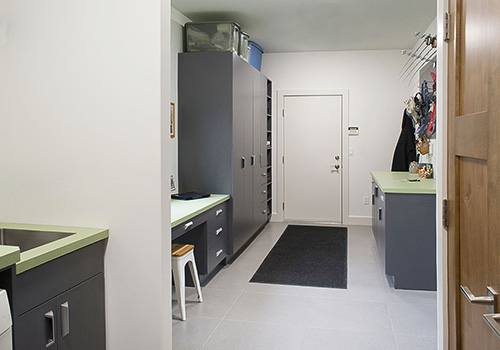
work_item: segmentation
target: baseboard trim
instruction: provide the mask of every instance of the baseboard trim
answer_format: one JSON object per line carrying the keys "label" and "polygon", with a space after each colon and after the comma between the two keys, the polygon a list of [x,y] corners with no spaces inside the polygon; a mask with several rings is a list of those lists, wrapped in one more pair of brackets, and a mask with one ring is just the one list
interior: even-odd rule
{"label": "baseboard trim", "polygon": [[372,222],[372,219],[370,215],[370,217],[362,216],[350,216],[347,218],[347,222],[345,222],[345,224],[352,225],[358,225],[367,226],[371,226]]}

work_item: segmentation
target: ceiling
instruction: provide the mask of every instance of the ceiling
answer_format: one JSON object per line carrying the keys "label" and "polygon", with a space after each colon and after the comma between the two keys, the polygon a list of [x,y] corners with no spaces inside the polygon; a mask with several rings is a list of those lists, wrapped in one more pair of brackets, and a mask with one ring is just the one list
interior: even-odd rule
{"label": "ceiling", "polygon": [[243,31],[249,33],[252,40],[258,43],[266,53],[353,50],[371,50],[412,48],[419,38],[414,36],[414,32],[424,32],[436,16],[436,0],[244,0],[171,0],[172,6],[193,21],[234,21],[241,25]]}

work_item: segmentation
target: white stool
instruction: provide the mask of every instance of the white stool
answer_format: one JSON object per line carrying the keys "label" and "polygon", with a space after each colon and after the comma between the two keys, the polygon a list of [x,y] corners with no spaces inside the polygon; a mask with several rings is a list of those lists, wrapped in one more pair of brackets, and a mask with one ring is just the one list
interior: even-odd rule
{"label": "white stool", "polygon": [[180,309],[181,318],[184,322],[186,320],[185,299],[185,266],[188,262],[192,278],[194,282],[198,296],[199,302],[203,302],[198,274],[194,257],[194,246],[187,244],[172,244],[171,254],[172,258],[171,262],[178,304]]}

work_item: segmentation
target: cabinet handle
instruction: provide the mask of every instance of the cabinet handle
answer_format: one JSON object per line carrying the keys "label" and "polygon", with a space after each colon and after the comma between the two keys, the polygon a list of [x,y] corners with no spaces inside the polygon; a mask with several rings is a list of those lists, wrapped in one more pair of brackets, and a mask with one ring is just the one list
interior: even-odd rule
{"label": "cabinet handle", "polygon": [[194,224],[193,221],[191,221],[187,223],[184,225],[184,230],[186,230]]}
{"label": "cabinet handle", "polygon": [[267,210],[265,209],[261,211],[263,212],[261,213],[266,214],[267,212]]}
{"label": "cabinet handle", "polygon": [[216,252],[216,257],[218,257],[223,253],[223,249],[221,249]]}
{"label": "cabinet handle", "polygon": [[379,208],[379,222],[382,222],[382,208]]}
{"label": "cabinet handle", "polygon": [[51,329],[52,337],[48,339],[46,344],[46,348],[48,348],[55,344],[55,323],[54,314],[52,310],[44,314],[46,318],[51,320]]}
{"label": "cabinet handle", "polygon": [[218,209],[215,213],[216,216],[218,216],[224,211],[222,209]]}
{"label": "cabinet handle", "polygon": [[244,169],[245,168],[245,164],[246,160],[245,157],[242,157],[241,160],[241,168]]}
{"label": "cabinet handle", "polygon": [[262,173],[262,176],[265,177],[267,176],[267,173]]}
{"label": "cabinet handle", "polygon": [[255,165],[255,157],[256,159],[255,155],[251,155],[251,166],[254,167]]}
{"label": "cabinet handle", "polygon": [[70,303],[66,302],[62,304],[61,305],[61,315],[62,331],[62,335],[63,337],[67,336],[70,332],[69,319],[69,304]]}
{"label": "cabinet handle", "polygon": [[268,191],[264,190],[263,189],[262,194],[266,194],[267,192]]}
{"label": "cabinet handle", "polygon": [[223,231],[223,228],[218,228],[220,229],[217,229],[215,233],[216,233],[216,237],[217,236]]}
{"label": "cabinet handle", "polygon": [[372,193],[372,205],[376,204],[375,203],[374,193],[373,195]]}
{"label": "cabinet handle", "polygon": [[262,168],[263,164],[263,155],[264,154],[260,153],[260,165]]}
{"label": "cabinet handle", "polygon": [[378,197],[378,191],[379,187],[377,186],[375,186],[375,197]]}

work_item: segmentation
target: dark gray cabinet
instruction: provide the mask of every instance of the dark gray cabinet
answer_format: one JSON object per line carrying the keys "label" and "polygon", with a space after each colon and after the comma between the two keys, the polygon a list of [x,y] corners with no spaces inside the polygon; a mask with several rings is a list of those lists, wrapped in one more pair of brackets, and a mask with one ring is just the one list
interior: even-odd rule
{"label": "dark gray cabinet", "polygon": [[267,148],[267,78],[238,56],[230,52],[198,52],[179,54],[178,67],[178,150],[179,188],[181,192],[190,191],[230,194],[228,222],[229,231],[228,240],[228,255],[236,254],[269,219],[269,211],[267,207],[267,199],[262,199],[262,192],[266,190],[266,180],[270,172]]}
{"label": "dark gray cabinet", "polygon": [[401,289],[424,290],[436,290],[436,211],[435,194],[413,193],[385,193],[375,180],[372,180],[372,227],[379,256],[386,274],[396,288]]}
{"label": "dark gray cabinet", "polygon": [[[227,204],[224,202],[175,226],[172,230],[172,235],[173,243],[188,244],[193,244],[195,248],[194,252],[199,278],[201,285],[205,285],[217,273],[222,261],[227,257],[228,247]],[[186,267],[186,284],[190,286],[194,286],[187,264]]]}
{"label": "dark gray cabinet", "polygon": [[16,333],[20,335],[16,339],[15,350],[53,349],[61,350],[82,349],[105,349],[104,322],[104,282],[102,273],[67,291],[20,316],[15,325]]}
{"label": "dark gray cabinet", "polygon": [[105,338],[104,279],[103,268],[104,242],[101,241],[58,258],[20,274],[15,277],[13,285],[13,322],[14,350],[35,350],[40,349],[69,350],[102,350],[106,349]]}

